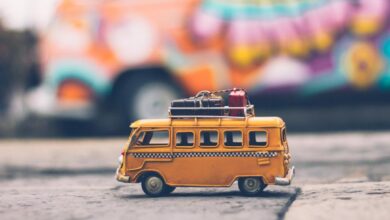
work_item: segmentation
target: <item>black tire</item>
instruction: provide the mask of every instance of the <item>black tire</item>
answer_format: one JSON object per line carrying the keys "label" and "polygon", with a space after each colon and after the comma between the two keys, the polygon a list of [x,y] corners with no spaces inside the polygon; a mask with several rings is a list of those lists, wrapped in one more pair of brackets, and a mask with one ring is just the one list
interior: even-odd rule
{"label": "black tire", "polygon": [[126,123],[140,119],[153,118],[166,118],[168,115],[168,108],[172,100],[181,97],[182,93],[178,86],[168,77],[164,73],[154,72],[142,71],[137,73],[132,73],[127,77],[123,78],[118,86],[117,91],[114,95],[116,108],[120,115],[122,120],[126,120]]}
{"label": "black tire", "polygon": [[166,190],[166,194],[170,194],[171,193],[177,188],[172,186],[167,185]]}
{"label": "black tire", "polygon": [[267,186],[262,179],[263,178],[257,177],[243,177],[238,180],[239,191],[240,189],[241,193],[247,196],[254,196],[260,194],[264,189]]}
{"label": "black tire", "polygon": [[162,196],[167,194],[170,189],[171,188],[167,185],[166,184],[162,177],[156,174],[152,174],[147,176],[142,180],[142,189],[146,195],[153,197],[157,197]]}

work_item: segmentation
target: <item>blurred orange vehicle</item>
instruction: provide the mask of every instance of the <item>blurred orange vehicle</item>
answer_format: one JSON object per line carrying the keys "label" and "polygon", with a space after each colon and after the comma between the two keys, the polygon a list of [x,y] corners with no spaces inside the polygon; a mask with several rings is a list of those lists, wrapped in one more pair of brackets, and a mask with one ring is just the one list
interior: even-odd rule
{"label": "blurred orange vehicle", "polygon": [[246,195],[257,195],[268,185],[290,185],[294,174],[294,167],[289,168],[290,156],[286,135],[285,122],[279,117],[254,117],[253,113],[243,117],[217,116],[210,117],[198,116],[179,118],[139,120],[131,124],[133,130],[125,147],[119,159],[120,163],[116,176],[117,180],[126,183],[137,183],[141,182],[143,191],[149,196],[160,196],[170,193],[178,186],[213,187],[229,187],[237,180],[241,192]]}
{"label": "blurred orange vehicle", "polygon": [[48,29],[41,33],[39,45],[43,84],[29,94],[28,105],[33,113],[76,118],[90,118],[106,108],[117,110],[123,121],[145,118],[165,118],[169,101],[183,95],[192,95],[201,90],[215,90],[236,87],[245,88],[252,94],[262,94],[268,91],[283,91],[281,96],[289,98],[293,95],[304,97],[340,89],[344,95],[346,90],[357,91],[374,88],[387,91],[390,77],[387,63],[390,59],[390,42],[388,22],[390,3],[386,0],[328,0],[249,1],[233,0],[146,0],[142,1],[128,0],[62,0]]}
{"label": "blurred orange vehicle", "polygon": [[[210,73],[205,66],[199,65],[194,69],[190,68],[179,70],[167,60],[167,56],[176,56],[168,53],[169,42],[173,42],[187,53],[192,53],[196,48],[191,43],[191,38],[186,28],[198,0],[191,0],[131,1],[126,0],[108,1],[73,0],[62,0],[56,12],[55,17],[48,30],[42,33],[40,44],[41,61],[44,78],[42,85],[30,94],[30,109],[39,114],[83,119],[93,117],[104,105],[119,111],[122,121],[126,121],[141,118],[166,117],[166,111],[169,101],[185,94],[190,94],[201,89],[216,89],[217,76]],[[184,75],[186,71],[192,72]]]}

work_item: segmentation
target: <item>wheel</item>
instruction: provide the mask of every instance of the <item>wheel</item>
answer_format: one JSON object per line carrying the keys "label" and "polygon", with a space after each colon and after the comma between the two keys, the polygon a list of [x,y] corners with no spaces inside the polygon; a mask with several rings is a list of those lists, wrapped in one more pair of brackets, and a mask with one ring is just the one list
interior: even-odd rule
{"label": "wheel", "polygon": [[263,191],[266,186],[266,185],[260,177],[242,177],[244,178],[240,178],[238,181],[239,190],[245,195],[251,196],[256,195],[257,195]]}
{"label": "wheel", "polygon": [[139,87],[138,91],[134,95],[133,100],[129,100],[128,113],[132,116],[139,119],[156,118],[164,118],[168,116],[168,108],[172,100],[178,98],[178,94],[172,86],[165,82],[156,82],[152,81],[145,84]]}
{"label": "wheel", "polygon": [[122,117],[127,122],[140,119],[157,118],[166,118],[168,115],[168,109],[171,101],[180,97],[181,93],[180,89],[167,77],[162,73],[157,72],[155,73],[146,72],[144,73],[135,73],[122,81],[115,98],[116,102],[116,107]]}
{"label": "wheel", "polygon": [[142,182],[142,189],[144,192],[146,194],[150,196],[155,197],[161,196],[167,194],[167,191],[169,191],[170,187],[166,185],[164,181],[160,176],[153,174],[154,175],[147,176]]}

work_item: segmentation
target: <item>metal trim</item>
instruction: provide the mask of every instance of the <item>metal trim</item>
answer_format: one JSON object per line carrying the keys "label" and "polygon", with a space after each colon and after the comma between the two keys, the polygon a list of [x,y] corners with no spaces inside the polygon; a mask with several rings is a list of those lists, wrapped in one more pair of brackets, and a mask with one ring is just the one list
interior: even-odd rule
{"label": "metal trim", "polygon": [[130,177],[128,176],[122,175],[119,171],[119,167],[116,171],[116,177],[117,181],[127,183],[131,182],[130,181]]}
{"label": "metal trim", "polygon": [[[244,107],[231,107],[227,106],[219,107],[169,107],[168,113],[170,118],[234,118],[241,119],[246,118],[249,116],[254,116],[254,106],[252,105],[248,105]],[[244,116],[238,116],[218,115],[173,115],[171,114],[171,110],[200,110],[206,109],[217,110],[224,110],[226,111],[239,109],[237,110],[244,110]]]}
{"label": "metal trim", "polygon": [[293,166],[294,167],[290,168],[286,176],[284,177],[275,177],[275,185],[281,185],[283,186],[290,185],[295,174],[295,167]]}

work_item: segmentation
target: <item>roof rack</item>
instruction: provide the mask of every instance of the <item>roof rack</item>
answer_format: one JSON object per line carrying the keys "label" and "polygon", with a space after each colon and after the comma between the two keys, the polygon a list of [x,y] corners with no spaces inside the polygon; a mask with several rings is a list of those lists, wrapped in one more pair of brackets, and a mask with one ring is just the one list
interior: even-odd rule
{"label": "roof rack", "polygon": [[[221,118],[227,118],[244,119],[248,117],[255,116],[254,106],[252,105],[248,105],[244,107],[231,107],[227,106],[221,107],[169,107],[169,118]],[[213,114],[205,115],[193,114],[195,115],[173,115],[171,114],[171,110],[195,110],[193,111],[202,110],[223,110],[222,114],[220,115]],[[244,110],[244,115],[242,116],[230,116],[229,114],[230,110]]]}

